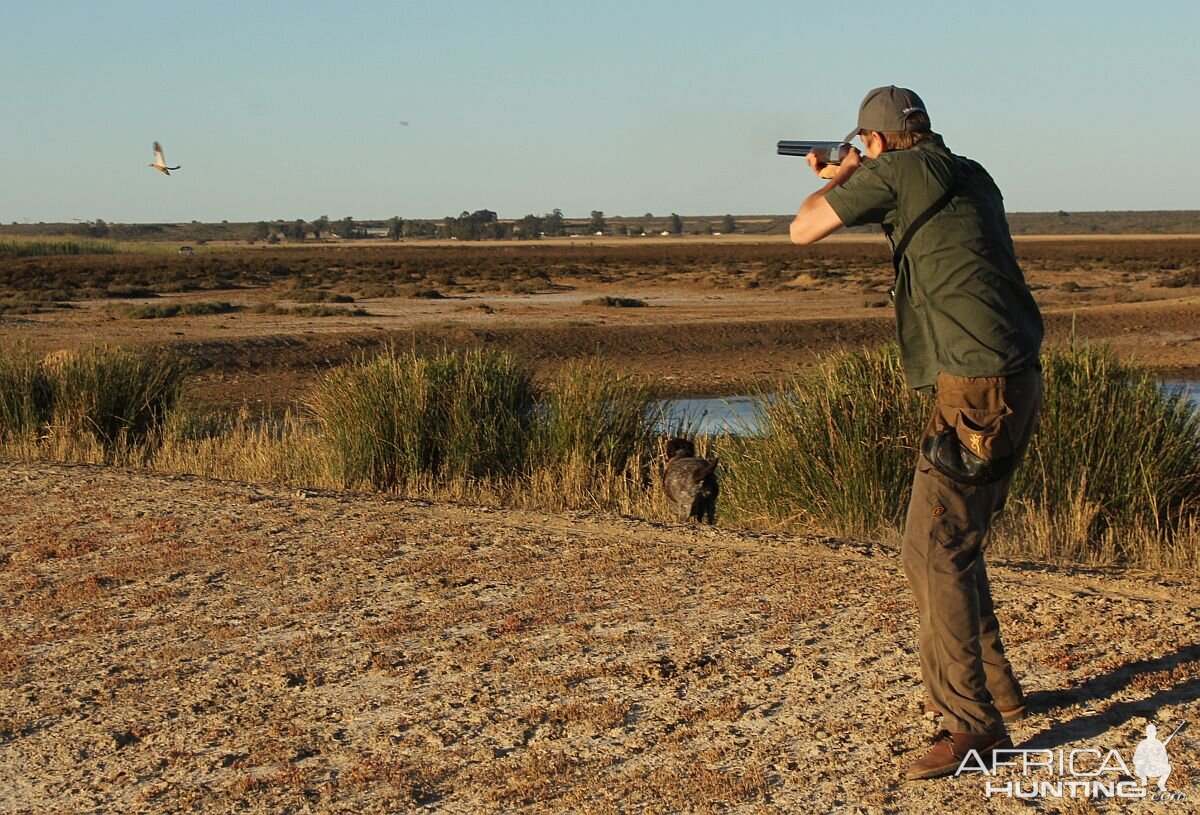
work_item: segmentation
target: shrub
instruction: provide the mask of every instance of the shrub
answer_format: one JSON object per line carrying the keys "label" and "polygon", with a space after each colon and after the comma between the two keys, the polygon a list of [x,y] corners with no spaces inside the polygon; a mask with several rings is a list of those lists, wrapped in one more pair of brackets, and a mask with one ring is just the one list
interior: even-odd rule
{"label": "shrub", "polygon": [[355,302],[355,298],[350,295],[338,293],[323,289],[297,288],[286,293],[287,297],[296,303],[328,303],[347,304]]}
{"label": "shrub", "polygon": [[1176,272],[1167,279],[1163,285],[1170,288],[1177,288],[1189,286],[1200,286],[1200,267],[1197,267]]}
{"label": "shrub", "polygon": [[363,308],[348,308],[330,305],[318,304],[296,306],[289,311],[292,315],[304,317],[326,317],[349,316],[365,316],[369,313]]}
{"label": "shrub", "polygon": [[251,312],[258,314],[281,316],[289,315],[307,317],[365,316],[369,313],[361,308],[348,308],[323,304],[301,305],[290,308],[273,303],[255,305]]}
{"label": "shrub", "polygon": [[34,440],[68,445],[75,440],[93,441],[109,453],[136,445],[151,446],[169,410],[176,404],[186,371],[177,357],[167,351],[99,347],[76,352],[58,352],[40,360],[26,348],[6,349],[0,356],[0,437],[7,441],[30,442]]}
{"label": "shrub", "polygon": [[810,375],[793,380],[777,394],[759,394],[754,422],[762,435],[733,437],[727,444],[733,449],[720,455],[728,474],[728,489],[721,493],[734,514],[749,522],[773,524],[783,523],[820,528],[836,534],[869,534],[896,524],[902,519],[928,400],[905,387],[898,347],[890,344],[880,349],[827,357]]}
{"label": "shrub", "polygon": [[134,319],[150,319],[169,318],[181,315],[192,316],[229,313],[239,308],[227,302],[198,302],[196,303],[185,303],[129,305],[118,308],[118,312],[126,317]]}
{"label": "shrub", "polygon": [[644,301],[634,298],[607,296],[601,296],[584,300],[582,305],[596,305],[608,307],[617,307],[621,308],[638,307],[644,307],[647,305]]}
{"label": "shrub", "polygon": [[533,412],[534,392],[531,375],[509,354],[482,351],[425,358],[414,354],[399,354],[393,351],[331,371],[315,387],[306,405],[323,430],[333,474],[346,486],[367,483],[378,489],[397,489],[416,479],[475,478],[519,472],[524,463],[525,440]]}
{"label": "shrub", "polygon": [[620,471],[650,447],[652,427],[648,414],[652,402],[648,386],[628,375],[614,372],[597,359],[568,364],[551,377],[545,387],[540,402],[535,430],[533,460],[541,466],[579,462],[591,465],[604,465]]}

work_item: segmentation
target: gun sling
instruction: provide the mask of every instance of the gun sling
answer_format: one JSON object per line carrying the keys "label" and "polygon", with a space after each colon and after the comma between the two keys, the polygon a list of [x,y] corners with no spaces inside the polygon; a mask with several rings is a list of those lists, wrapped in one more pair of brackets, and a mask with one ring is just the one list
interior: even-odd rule
{"label": "gun sling", "polygon": [[[957,194],[961,179],[961,172],[955,174],[954,180],[944,193],[924,211],[916,217],[906,230],[898,243],[893,243],[893,265],[896,279],[898,278],[900,265],[903,256],[915,233],[947,205],[953,198]],[[890,242],[892,229],[888,228],[886,232]],[[894,299],[894,286],[890,293]]]}

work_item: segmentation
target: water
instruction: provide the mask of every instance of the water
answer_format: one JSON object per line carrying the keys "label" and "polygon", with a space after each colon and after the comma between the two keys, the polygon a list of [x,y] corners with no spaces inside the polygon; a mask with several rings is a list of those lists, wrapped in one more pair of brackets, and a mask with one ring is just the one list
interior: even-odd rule
{"label": "water", "polygon": [[[656,429],[662,433],[680,433],[699,435],[729,434],[734,435],[756,435],[759,431],[755,414],[755,396],[735,395],[722,398],[703,398],[664,400],[655,404],[653,411],[658,418]],[[1194,406],[1200,411],[1200,381],[1188,380],[1164,380],[1161,385],[1168,393],[1183,392]]]}
{"label": "water", "polygon": [[1163,389],[1170,393],[1181,392],[1185,394],[1190,402],[1200,410],[1200,381],[1174,380],[1165,380],[1161,382]]}
{"label": "water", "polygon": [[664,434],[707,435],[727,434],[738,435],[754,435],[758,432],[755,414],[756,397],[736,395],[722,398],[698,398],[660,401],[652,407],[652,412],[657,417],[656,430]]}

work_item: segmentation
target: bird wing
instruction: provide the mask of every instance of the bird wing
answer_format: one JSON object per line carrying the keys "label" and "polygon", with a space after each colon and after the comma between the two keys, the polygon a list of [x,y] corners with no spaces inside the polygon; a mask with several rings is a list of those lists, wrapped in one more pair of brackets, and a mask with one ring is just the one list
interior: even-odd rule
{"label": "bird wing", "polygon": [[160,144],[156,141],[153,146],[154,147],[155,159],[157,165],[165,165],[165,158]]}

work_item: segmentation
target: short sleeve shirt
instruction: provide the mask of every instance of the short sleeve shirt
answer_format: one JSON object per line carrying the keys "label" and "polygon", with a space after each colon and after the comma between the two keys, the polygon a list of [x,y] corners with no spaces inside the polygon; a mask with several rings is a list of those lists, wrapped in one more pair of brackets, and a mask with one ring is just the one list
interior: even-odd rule
{"label": "short sleeve shirt", "polygon": [[879,222],[896,244],[903,240],[906,231],[949,190],[955,190],[948,203],[914,231],[898,267],[895,294],[898,339],[910,388],[932,387],[939,371],[960,376],[997,376],[1013,374],[1037,365],[1043,334],[1042,318],[1016,259],[999,189],[986,171],[977,163],[951,154],[937,137],[907,150],[886,152],[876,159],[867,159],[846,183],[827,192],[826,199],[846,227]]}

